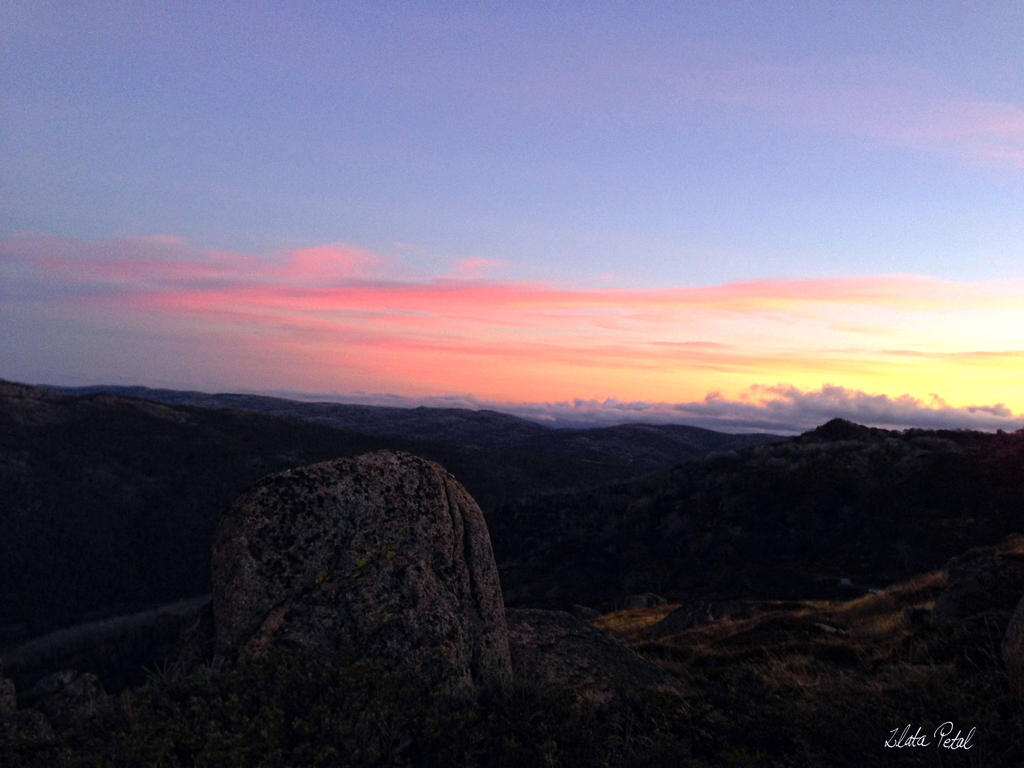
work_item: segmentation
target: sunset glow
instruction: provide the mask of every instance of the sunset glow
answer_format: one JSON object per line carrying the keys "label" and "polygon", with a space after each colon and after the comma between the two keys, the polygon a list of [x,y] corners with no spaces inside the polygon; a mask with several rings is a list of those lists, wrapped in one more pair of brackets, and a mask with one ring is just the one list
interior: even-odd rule
{"label": "sunset glow", "polygon": [[[88,243],[29,236],[1,244],[7,280],[20,280],[24,294],[37,296],[24,307],[75,315],[83,341],[97,333],[118,334],[102,321],[116,314],[127,333],[149,325],[165,335],[210,334],[196,345],[242,350],[252,377],[266,388],[411,394],[468,393],[490,401],[637,400],[672,403],[699,400],[712,393],[732,401],[748,397],[750,386],[786,384],[807,392],[834,383],[869,393],[889,392],[956,407],[1002,404],[1017,414],[1024,410],[1024,351],[1018,345],[1024,312],[1020,283],[958,283],[911,275],[750,282],[696,288],[632,289],[577,289],[532,283],[478,279],[378,280],[366,276],[380,259],[362,250],[336,244],[271,255],[203,251],[175,238]],[[207,364],[187,356],[166,359],[165,372]]]}
{"label": "sunset glow", "polygon": [[726,4],[618,15],[584,6],[483,11],[379,5],[328,10],[309,7],[155,13],[99,2],[88,9],[45,7],[12,11],[0,182],[0,377],[40,383],[133,383],[181,388],[312,393],[369,402],[389,397],[513,408],[540,418],[705,419],[725,427],[776,424],[794,429],[835,413],[898,426],[920,423],[1016,429],[1024,417],[1024,109],[1018,84],[1024,55],[1012,10],[983,14],[942,6],[915,13],[827,6],[801,13]]}

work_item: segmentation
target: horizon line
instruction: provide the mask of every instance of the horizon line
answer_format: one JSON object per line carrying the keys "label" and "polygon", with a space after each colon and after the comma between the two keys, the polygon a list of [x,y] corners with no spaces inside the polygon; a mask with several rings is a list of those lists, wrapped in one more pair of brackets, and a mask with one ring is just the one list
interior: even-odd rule
{"label": "horizon line", "polygon": [[1010,432],[1024,429],[1024,415],[1016,415],[1003,405],[951,407],[935,395],[930,405],[907,395],[894,398],[825,384],[819,390],[805,392],[788,385],[753,385],[749,392],[762,395],[759,401],[745,395],[739,400],[728,400],[716,393],[709,393],[703,401],[684,403],[586,399],[539,402],[498,401],[465,394],[406,395],[383,392],[316,392],[276,388],[265,389],[212,386],[213,391],[186,384],[160,383],[156,386],[144,383],[31,383],[10,381],[53,391],[78,390],[108,391],[126,389],[188,393],[213,397],[236,395],[277,398],[295,402],[381,407],[410,410],[418,407],[494,412],[554,429],[583,429],[630,425],[681,426],[734,434],[757,433],[790,437],[805,433],[836,419],[871,428],[901,431],[914,429],[993,432]]}

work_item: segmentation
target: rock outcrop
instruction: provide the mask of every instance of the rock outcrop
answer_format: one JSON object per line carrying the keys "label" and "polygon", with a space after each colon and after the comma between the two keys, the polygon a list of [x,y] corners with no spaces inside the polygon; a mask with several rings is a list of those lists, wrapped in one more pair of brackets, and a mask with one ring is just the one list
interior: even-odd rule
{"label": "rock outcrop", "polygon": [[727,617],[736,620],[749,618],[755,615],[758,611],[773,607],[777,607],[761,601],[732,600],[709,600],[697,599],[685,602],[651,627],[651,636],[656,639],[680,633],[692,628],[704,625]]}
{"label": "rock outcrop", "polygon": [[571,689],[582,699],[601,704],[612,703],[623,691],[655,690],[681,694],[678,681],[670,674],[593,626],[565,612],[533,609],[508,609],[507,616],[513,669],[516,676],[526,680]]}
{"label": "rock outcrop", "polygon": [[1024,555],[1019,553],[1024,547],[1024,540],[1018,536],[1012,536],[999,545],[973,548],[949,561],[945,567],[948,575],[948,586],[937,598],[931,614],[931,622],[937,625],[949,624],[970,615],[993,609],[1008,609],[1013,607],[1024,590]]}
{"label": "rock outcrop", "polygon": [[1004,663],[1011,679],[1024,691],[1024,598],[1021,598],[1012,615],[1002,642],[1001,652]]}
{"label": "rock outcrop", "polygon": [[509,675],[510,662],[504,606],[487,527],[479,507],[465,489],[439,465],[407,454],[384,451],[294,469],[263,479],[236,500],[220,521],[213,548],[212,597],[216,652],[224,658],[252,658],[276,647],[340,659],[370,659],[387,668],[404,669],[448,688],[458,688],[487,677]]}
{"label": "rock outcrop", "polygon": [[684,603],[651,627],[651,631],[654,638],[659,638],[683,632],[693,627],[709,623],[724,617],[726,612],[727,604],[721,601],[693,600]]}

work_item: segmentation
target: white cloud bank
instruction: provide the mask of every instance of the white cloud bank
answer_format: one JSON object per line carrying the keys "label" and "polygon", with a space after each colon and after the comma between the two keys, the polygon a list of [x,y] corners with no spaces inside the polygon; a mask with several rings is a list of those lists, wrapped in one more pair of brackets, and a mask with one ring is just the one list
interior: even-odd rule
{"label": "white cloud bank", "polygon": [[[684,424],[728,432],[764,431],[785,434],[796,434],[812,429],[833,418],[842,418],[865,425],[894,429],[906,428],[996,430],[1014,431],[1024,427],[1024,415],[1014,413],[1003,404],[953,407],[936,394],[927,402],[908,395],[893,397],[828,384],[815,391],[803,391],[791,385],[753,385],[737,400],[729,400],[716,393],[710,393],[701,401],[683,403],[607,400],[582,400],[536,403],[486,401],[469,395],[455,395],[415,398],[397,395],[332,395],[329,399],[355,403],[401,407],[423,406],[496,410],[554,426],[602,426],[625,423]],[[328,399],[324,395],[312,399]]]}

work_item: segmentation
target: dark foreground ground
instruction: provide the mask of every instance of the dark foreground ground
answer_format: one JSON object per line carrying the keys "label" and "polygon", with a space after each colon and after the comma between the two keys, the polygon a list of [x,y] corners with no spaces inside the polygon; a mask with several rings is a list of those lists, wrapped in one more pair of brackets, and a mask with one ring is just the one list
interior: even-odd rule
{"label": "dark foreground ground", "polygon": [[[618,611],[595,619],[594,624],[677,676],[687,692],[684,699],[632,693],[611,704],[579,698],[567,691],[514,680],[486,685],[472,694],[450,697],[428,692],[418,681],[384,674],[359,663],[340,667],[279,655],[258,664],[226,669],[205,665],[187,674],[170,663],[151,662],[145,669],[143,685],[112,696],[95,714],[57,728],[55,740],[46,744],[0,747],[2,766],[491,766],[951,766],[1020,766],[1024,757],[1024,700],[1007,675],[998,650],[1010,611],[982,610],[940,627],[923,618],[947,585],[944,571],[921,575],[877,593],[845,601],[761,601],[752,612],[737,602],[736,613],[665,636],[654,628],[676,605]],[[910,734],[926,734],[927,745],[895,747],[908,724]],[[945,747],[935,729],[950,730]]]}

